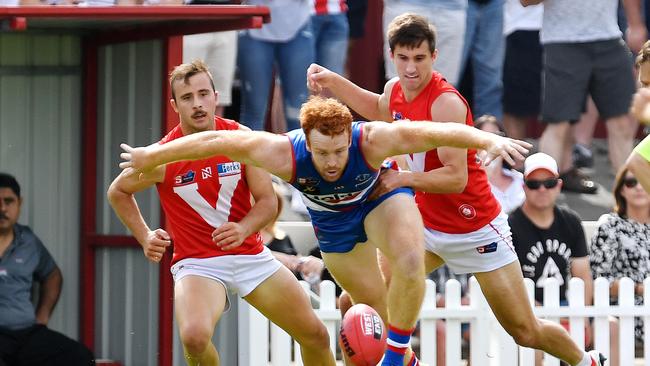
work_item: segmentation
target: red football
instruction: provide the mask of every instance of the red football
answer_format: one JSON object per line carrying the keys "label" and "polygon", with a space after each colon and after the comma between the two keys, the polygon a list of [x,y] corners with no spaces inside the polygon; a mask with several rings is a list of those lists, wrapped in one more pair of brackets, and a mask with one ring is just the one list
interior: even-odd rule
{"label": "red football", "polygon": [[372,307],[364,304],[358,304],[351,307],[346,313],[341,323],[339,342],[342,351],[348,356],[355,366],[376,366],[384,354],[386,347],[386,340],[387,334],[382,319]]}

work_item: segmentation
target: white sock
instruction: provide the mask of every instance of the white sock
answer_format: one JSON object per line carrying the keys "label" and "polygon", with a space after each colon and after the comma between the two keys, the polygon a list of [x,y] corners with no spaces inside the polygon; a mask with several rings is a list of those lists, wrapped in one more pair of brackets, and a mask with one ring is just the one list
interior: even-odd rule
{"label": "white sock", "polygon": [[591,366],[592,364],[592,357],[586,352],[584,352],[583,359],[576,365],[574,366]]}

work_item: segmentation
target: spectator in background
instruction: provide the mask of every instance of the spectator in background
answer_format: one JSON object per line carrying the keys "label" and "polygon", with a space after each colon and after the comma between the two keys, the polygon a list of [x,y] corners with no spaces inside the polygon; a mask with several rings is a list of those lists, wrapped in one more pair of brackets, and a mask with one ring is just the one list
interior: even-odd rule
{"label": "spectator in background", "polygon": [[[628,168],[624,167],[617,175],[614,184],[613,192],[615,200],[614,212],[601,216],[598,222],[598,228],[592,239],[590,260],[591,264],[591,269],[595,276],[607,278],[610,283],[610,296],[613,303],[618,303],[618,280],[623,277],[628,277],[635,282],[635,304],[643,305],[644,279],[650,275],[650,195],[642,188],[637,179]],[[642,342],[644,335],[642,318],[636,317],[635,337]]]}
{"label": "spectator in background", "polygon": [[460,69],[461,75],[467,67],[471,67],[473,78],[473,87],[472,110],[475,115],[481,115],[488,114],[496,116],[499,121],[503,119],[502,104],[503,84],[502,77],[505,43],[503,35],[504,0],[469,0],[467,13],[465,37]]}
{"label": "spectator in background", "polygon": [[[512,239],[524,276],[535,282],[535,301],[539,304],[543,304],[543,289],[547,279],[555,278],[560,285],[560,304],[564,306],[568,305],[566,294],[568,283],[571,277],[579,277],[584,283],[585,292],[584,297],[585,305],[591,305],[593,297],[593,278],[589,263],[588,250],[580,217],[572,210],[557,205],[556,201],[561,189],[562,181],[559,177],[557,162],[550,156],[543,153],[537,153],[526,158],[524,165],[525,192],[526,198],[522,206],[515,210],[508,218],[512,232]],[[610,323],[610,346],[611,354],[610,366],[618,366],[618,329],[616,321],[612,319]],[[593,337],[590,325],[587,321],[585,333],[587,346],[589,346]],[[537,365],[541,365],[541,353],[537,352]],[[568,322],[562,321],[563,326],[568,329]]]}
{"label": "spectator in background", "polygon": [[263,5],[270,8],[272,21],[259,29],[244,30],[239,33],[237,62],[241,84],[241,109],[240,122],[254,130],[263,130],[268,108],[270,92],[275,70],[279,76],[284,104],[284,113],[287,123],[287,131],[300,128],[298,116],[301,105],[307,100],[308,92],[305,72],[314,59],[314,40],[310,13],[312,7],[311,0],[248,0],[243,3],[250,5]]}
{"label": "spectator in background", "polygon": [[[523,174],[514,169],[506,162],[499,158],[491,162],[489,166],[484,166],[492,192],[495,197],[499,202],[504,212],[508,214],[521,205],[525,199],[525,194],[523,188]],[[503,129],[498,122],[495,116],[488,115],[484,115],[475,120],[475,127],[485,131],[505,136]]]}
{"label": "spectator in background", "polygon": [[358,40],[364,36],[365,32],[365,26],[367,14],[368,0],[347,0],[348,10],[346,14],[349,27],[349,33],[345,75],[349,77],[349,69],[350,55]]}
{"label": "spectator in background", "polygon": [[[20,186],[14,177],[5,173],[0,173],[0,364],[11,366],[80,366],[95,365],[93,354],[82,344],[48,328],[48,322],[60,295],[62,283],[62,274],[48,250],[28,226],[18,224],[22,201]],[[36,309],[30,299],[34,282],[40,283]]]}
{"label": "spectator in background", "polygon": [[566,303],[566,290],[569,278],[573,276],[581,278],[585,283],[585,304],[592,304],[592,278],[589,266],[588,251],[580,217],[574,211],[556,204],[562,183],[555,160],[545,153],[537,153],[527,157],[524,164],[525,194],[526,198],[522,206],[515,210],[509,217],[513,242],[525,277],[532,279],[536,283],[535,297],[536,301],[542,303],[543,289],[546,278],[556,278],[561,286],[560,296],[561,302]]}
{"label": "spectator in background", "polygon": [[[224,109],[232,104],[232,90],[237,54],[237,35],[236,31],[228,31],[188,35],[183,37],[183,63],[189,63],[196,59],[200,59],[204,61],[212,71],[213,78],[218,96],[218,102],[215,113],[219,117],[224,117]],[[200,5],[211,4],[208,0],[195,1],[189,2],[189,6],[195,4]],[[215,0],[214,4],[222,3]]]}
{"label": "spectator in background", "polygon": [[384,36],[384,59],[386,79],[391,79],[398,75],[391,57],[391,50],[389,46],[387,34],[388,26],[396,16],[406,13],[414,13],[425,17],[435,27],[436,35],[436,47],[438,55],[433,66],[450,84],[457,86],[460,78],[463,47],[465,40],[465,25],[467,12],[468,0],[384,0],[383,24]]}
{"label": "spectator in background", "polygon": [[[544,83],[542,110],[542,119],[547,125],[540,139],[539,149],[553,157],[559,164],[564,189],[582,193],[594,193],[598,190],[594,182],[572,166],[571,153],[573,138],[570,126],[580,118],[587,95],[591,95],[602,117],[607,123],[610,162],[615,171],[621,166],[632,149],[633,140],[637,125],[628,114],[628,109],[634,89],[631,60],[617,23],[617,0],[585,1],[557,0],[545,0],[543,20],[540,36],[544,49]],[[520,0],[524,6],[541,3],[543,0]],[[626,1],[626,8],[633,6]]]}
{"label": "spectator in background", "polygon": [[315,62],[324,66],[340,74],[344,72],[345,65],[347,56],[349,29],[347,14],[348,8],[345,0],[313,0],[314,6],[314,12],[311,19],[315,45]]}
{"label": "spectator in background", "polygon": [[503,121],[506,132],[511,138],[522,139],[526,138],[527,125],[531,119],[537,119],[540,111],[541,91],[542,49],[539,39],[539,32],[542,23],[543,9],[542,5],[537,5],[524,8],[518,0],[506,0],[504,11],[505,54],[503,68]]}

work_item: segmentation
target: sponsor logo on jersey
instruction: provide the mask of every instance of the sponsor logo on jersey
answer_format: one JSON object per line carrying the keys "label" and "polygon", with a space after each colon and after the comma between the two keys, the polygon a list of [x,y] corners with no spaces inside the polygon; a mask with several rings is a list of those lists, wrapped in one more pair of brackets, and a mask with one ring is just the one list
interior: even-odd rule
{"label": "sponsor logo on jersey", "polygon": [[358,188],[368,184],[374,177],[373,175],[369,174],[359,174],[355,179],[358,183],[354,184],[355,188]]}
{"label": "sponsor logo on jersey", "polygon": [[400,112],[394,111],[392,113],[393,120],[401,120],[403,119],[403,115]]}
{"label": "sponsor logo on jersey", "polygon": [[305,187],[301,187],[301,192],[306,193],[312,194],[316,194],[320,192],[321,191],[317,188],[319,187],[311,186],[303,186]]}
{"label": "sponsor logo on jersey", "polygon": [[304,194],[313,201],[326,203],[329,204],[334,204],[341,203],[346,201],[350,201],[357,197],[361,192],[355,192],[335,193],[319,195],[316,194],[312,195],[307,193],[304,189],[303,192]]}
{"label": "sponsor logo on jersey", "polygon": [[217,167],[218,176],[220,177],[241,174],[241,164],[238,162],[230,162],[226,163],[218,164]]}
{"label": "sponsor logo on jersey", "polygon": [[360,174],[355,177],[355,180],[358,182],[364,182],[370,179],[371,178],[371,174],[366,173],[364,174]]}
{"label": "sponsor logo on jersey", "polygon": [[497,242],[494,242],[487,245],[480,247],[476,248],[477,252],[480,254],[484,254],[489,253],[496,252],[498,244]]}
{"label": "sponsor logo on jersey", "polygon": [[208,179],[212,177],[212,168],[210,167],[205,167],[201,169],[202,180],[203,179]]}
{"label": "sponsor logo on jersey", "polygon": [[458,209],[459,212],[464,218],[469,219],[474,219],[476,216],[476,209],[472,206],[468,204],[462,204]]}
{"label": "sponsor logo on jersey", "polygon": [[297,184],[303,186],[315,186],[319,184],[320,182],[320,180],[316,178],[312,177],[301,177],[297,178]]}
{"label": "sponsor logo on jersey", "polygon": [[175,178],[175,185],[186,184],[194,181],[195,176],[195,172],[191,170],[182,175],[177,175]]}
{"label": "sponsor logo on jersey", "polygon": [[334,187],[334,190],[340,190],[345,188],[345,186],[343,185],[339,186]]}

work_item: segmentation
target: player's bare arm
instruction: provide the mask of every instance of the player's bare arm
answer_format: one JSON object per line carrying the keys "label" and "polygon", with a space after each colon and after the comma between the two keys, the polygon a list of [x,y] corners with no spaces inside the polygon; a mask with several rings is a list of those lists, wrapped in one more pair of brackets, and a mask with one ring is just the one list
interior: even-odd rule
{"label": "player's bare arm", "polygon": [[[437,149],[438,156],[443,166],[437,169],[424,172],[401,172],[400,174],[403,186],[411,187],[415,190],[424,192],[435,193],[458,193],[463,192],[466,186],[468,178],[467,161],[467,149],[442,146]],[[430,108],[431,117],[433,121],[447,121],[465,124],[466,117],[468,112],[466,106],[457,94],[453,93],[443,93],[434,102]]]}
{"label": "player's bare arm", "polygon": [[259,231],[264,227],[275,217],[277,210],[277,201],[275,193],[272,187],[270,175],[262,169],[251,166],[246,166],[246,181],[254,201],[253,205],[245,217],[240,222],[228,222],[215,229],[212,234],[213,241],[224,250],[231,250],[241,245],[246,238]]}
{"label": "player's bare arm", "polygon": [[108,200],[113,209],[121,221],[132,233],[143,248],[144,255],[149,259],[155,262],[159,262],[166,249],[170,244],[170,237],[168,233],[161,229],[151,230],[144,220],[138,206],[134,196],[135,193],[150,187],[163,180],[165,170],[165,166],[159,166],[145,174],[130,168],[123,170],[120,174],[111,184],[107,193]]}
{"label": "player's bare arm", "polygon": [[362,148],[368,162],[374,167],[379,167],[385,157],[418,152],[424,152],[442,146],[448,146],[460,148],[473,148],[482,149],[487,151],[486,165],[499,156],[513,165],[516,159],[521,161],[532,146],[527,142],[513,139],[482,131],[463,124],[451,122],[443,122],[433,123],[426,121],[399,121],[391,124],[380,122],[369,122],[364,124],[364,141]]}
{"label": "player's bare arm", "polygon": [[317,64],[311,64],[307,71],[307,78],[308,88],[314,93],[318,94],[324,89],[328,90],[338,99],[365,118],[369,120],[379,120],[390,121],[391,117],[388,111],[388,99],[382,102],[383,106],[385,103],[385,109],[380,107],[381,96],[379,94],[369,91],[358,86],[342,76],[323,67]]}
{"label": "player's bare arm", "polygon": [[207,131],[188,135],[165,144],[134,148],[124,144],[120,146],[126,151],[120,155],[125,161],[119,164],[122,169],[131,168],[141,171],[146,171],[160,165],[183,160],[196,160],[218,155],[226,156],[232,160],[251,166],[259,167],[285,180],[290,180],[293,172],[292,155],[292,148],[289,140],[286,136],[258,131],[220,131]]}
{"label": "player's bare arm", "polygon": [[535,5],[539,4],[543,2],[543,0],[520,0],[520,2],[524,7],[528,6]]}

